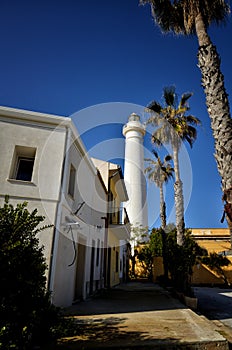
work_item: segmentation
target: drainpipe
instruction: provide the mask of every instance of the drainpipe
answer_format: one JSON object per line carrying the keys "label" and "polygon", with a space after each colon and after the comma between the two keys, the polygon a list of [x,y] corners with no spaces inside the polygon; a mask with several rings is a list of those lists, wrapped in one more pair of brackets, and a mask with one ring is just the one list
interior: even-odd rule
{"label": "drainpipe", "polygon": [[[49,279],[48,284],[48,288],[50,292],[53,293],[54,289],[55,279],[56,267],[58,250],[58,246],[60,234],[61,217],[62,211],[62,206],[64,199],[65,201],[65,196],[67,185],[69,171],[68,167],[69,163],[69,151],[71,144],[71,129],[68,124],[66,127],[65,150],[63,166],[62,173],[61,184],[60,189],[59,200],[57,208],[56,219],[55,223],[53,240],[51,253],[50,268]],[[53,296],[51,293],[51,302],[53,298]]]}

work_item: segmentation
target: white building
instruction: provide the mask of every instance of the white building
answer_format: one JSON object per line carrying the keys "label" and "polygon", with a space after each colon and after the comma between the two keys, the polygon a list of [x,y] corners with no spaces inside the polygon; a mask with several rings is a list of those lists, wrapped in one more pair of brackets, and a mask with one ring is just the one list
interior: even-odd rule
{"label": "white building", "polygon": [[130,222],[126,210],[123,206],[124,203],[128,201],[128,197],[121,168],[119,165],[92,158],[95,165],[101,174],[105,186],[108,194],[108,205],[107,212],[108,212],[106,224],[108,229],[108,234],[106,244],[107,252],[106,282],[107,286],[111,287],[116,285],[123,281],[125,281],[128,274],[129,252],[129,248],[128,244],[130,237]]}
{"label": "white building", "polygon": [[[52,291],[52,300],[55,305],[64,306],[71,305],[74,301],[87,296],[105,285],[108,271],[112,276],[114,267],[108,257],[109,253],[108,247],[109,237],[105,218],[108,218],[108,200],[109,194],[100,173],[96,168],[90,158],[86,155],[86,151],[75,127],[70,118],[44,114],[4,107],[0,107],[0,157],[1,161],[0,174],[0,203],[2,204],[6,194],[10,196],[10,201],[13,205],[24,200],[28,201],[29,210],[38,209],[38,213],[46,218],[43,224],[52,224],[53,227],[39,233],[40,244],[44,246],[44,252],[48,266],[47,279],[48,288]],[[114,264],[121,258],[116,253]],[[114,247],[121,246],[117,237],[118,242],[115,241]]]}

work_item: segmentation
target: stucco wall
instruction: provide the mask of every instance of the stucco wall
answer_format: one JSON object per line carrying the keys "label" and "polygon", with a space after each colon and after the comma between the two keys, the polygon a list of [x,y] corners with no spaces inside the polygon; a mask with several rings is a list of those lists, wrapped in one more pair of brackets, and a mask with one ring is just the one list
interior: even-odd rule
{"label": "stucco wall", "polygon": [[[64,190],[60,207],[60,212],[59,229],[56,233],[58,236],[58,242],[56,256],[54,284],[53,302],[57,305],[66,306],[71,304],[74,300],[79,298],[84,299],[98,288],[102,287],[103,269],[103,256],[101,248],[105,246],[105,221],[102,217],[106,217],[107,209],[107,194],[97,174],[97,172],[91,161],[80,146],[74,134],[72,133],[66,154],[66,163],[65,168],[67,172],[66,181],[64,181]],[[69,172],[71,164],[76,170],[76,176],[74,194],[73,196],[68,195],[69,176]]]}
{"label": "stucco wall", "polygon": [[[38,214],[45,216],[44,225],[55,224],[55,219],[60,188],[64,152],[65,136],[65,128],[58,128],[45,126],[20,119],[15,119],[12,117],[2,120],[0,115],[0,157],[1,161],[0,174],[0,200],[3,204],[5,194],[10,195],[10,200],[13,205],[24,200],[28,201],[28,210],[38,209]],[[33,171],[31,183],[12,179],[11,169],[14,165],[14,158],[15,146],[35,147],[36,151]],[[48,265],[50,262],[50,258],[53,236],[53,228],[51,228],[39,233],[40,244],[44,246],[44,253]]]}

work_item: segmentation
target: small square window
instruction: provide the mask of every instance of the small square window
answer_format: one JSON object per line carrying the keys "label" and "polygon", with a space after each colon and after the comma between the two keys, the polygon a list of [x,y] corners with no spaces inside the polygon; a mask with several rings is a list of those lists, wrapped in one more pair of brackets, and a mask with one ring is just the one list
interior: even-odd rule
{"label": "small square window", "polygon": [[10,178],[12,179],[31,182],[33,173],[34,165],[36,150],[35,148],[22,146],[15,146],[15,149],[12,161],[11,169],[10,174]]}

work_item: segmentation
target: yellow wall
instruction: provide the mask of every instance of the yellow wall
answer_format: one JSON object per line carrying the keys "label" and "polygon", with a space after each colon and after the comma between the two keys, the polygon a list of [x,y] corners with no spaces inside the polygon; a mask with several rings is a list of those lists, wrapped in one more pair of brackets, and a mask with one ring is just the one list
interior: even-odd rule
{"label": "yellow wall", "polygon": [[[203,248],[207,249],[208,253],[213,253],[213,252],[217,253],[227,251],[231,249],[230,240],[230,233],[229,229],[225,228],[202,228],[198,229],[192,229],[192,234],[195,241]],[[200,264],[194,267],[194,271],[192,279],[192,284],[222,284],[223,280],[213,271],[206,266]],[[228,280],[232,285],[232,256],[226,256],[231,261],[231,265],[223,268],[223,269]]]}
{"label": "yellow wall", "polygon": [[163,263],[163,258],[161,257],[155,257],[153,261],[154,268],[153,269],[153,280],[156,281],[157,281],[157,277],[162,275],[164,274]]}
{"label": "yellow wall", "polygon": [[[108,245],[111,249],[111,258],[110,285],[111,287],[119,284],[120,282],[119,274],[120,270],[120,250],[119,241],[116,236],[112,233],[110,229],[109,230],[108,241]],[[116,271],[116,252],[118,252],[118,271]]]}
{"label": "yellow wall", "polygon": [[[207,249],[208,253],[216,252],[217,253],[230,250],[230,234],[229,229],[219,228],[200,228],[198,229],[192,229],[192,235],[195,241],[203,248]],[[197,264],[193,269],[192,284],[224,284],[223,279],[218,276],[217,273],[211,270],[205,265],[201,264]],[[154,281],[157,281],[157,277],[163,274],[163,263],[162,257],[155,257],[154,260],[154,270],[153,275]],[[227,256],[231,263],[228,267],[224,267],[223,269],[228,280],[232,285],[232,256]]]}

